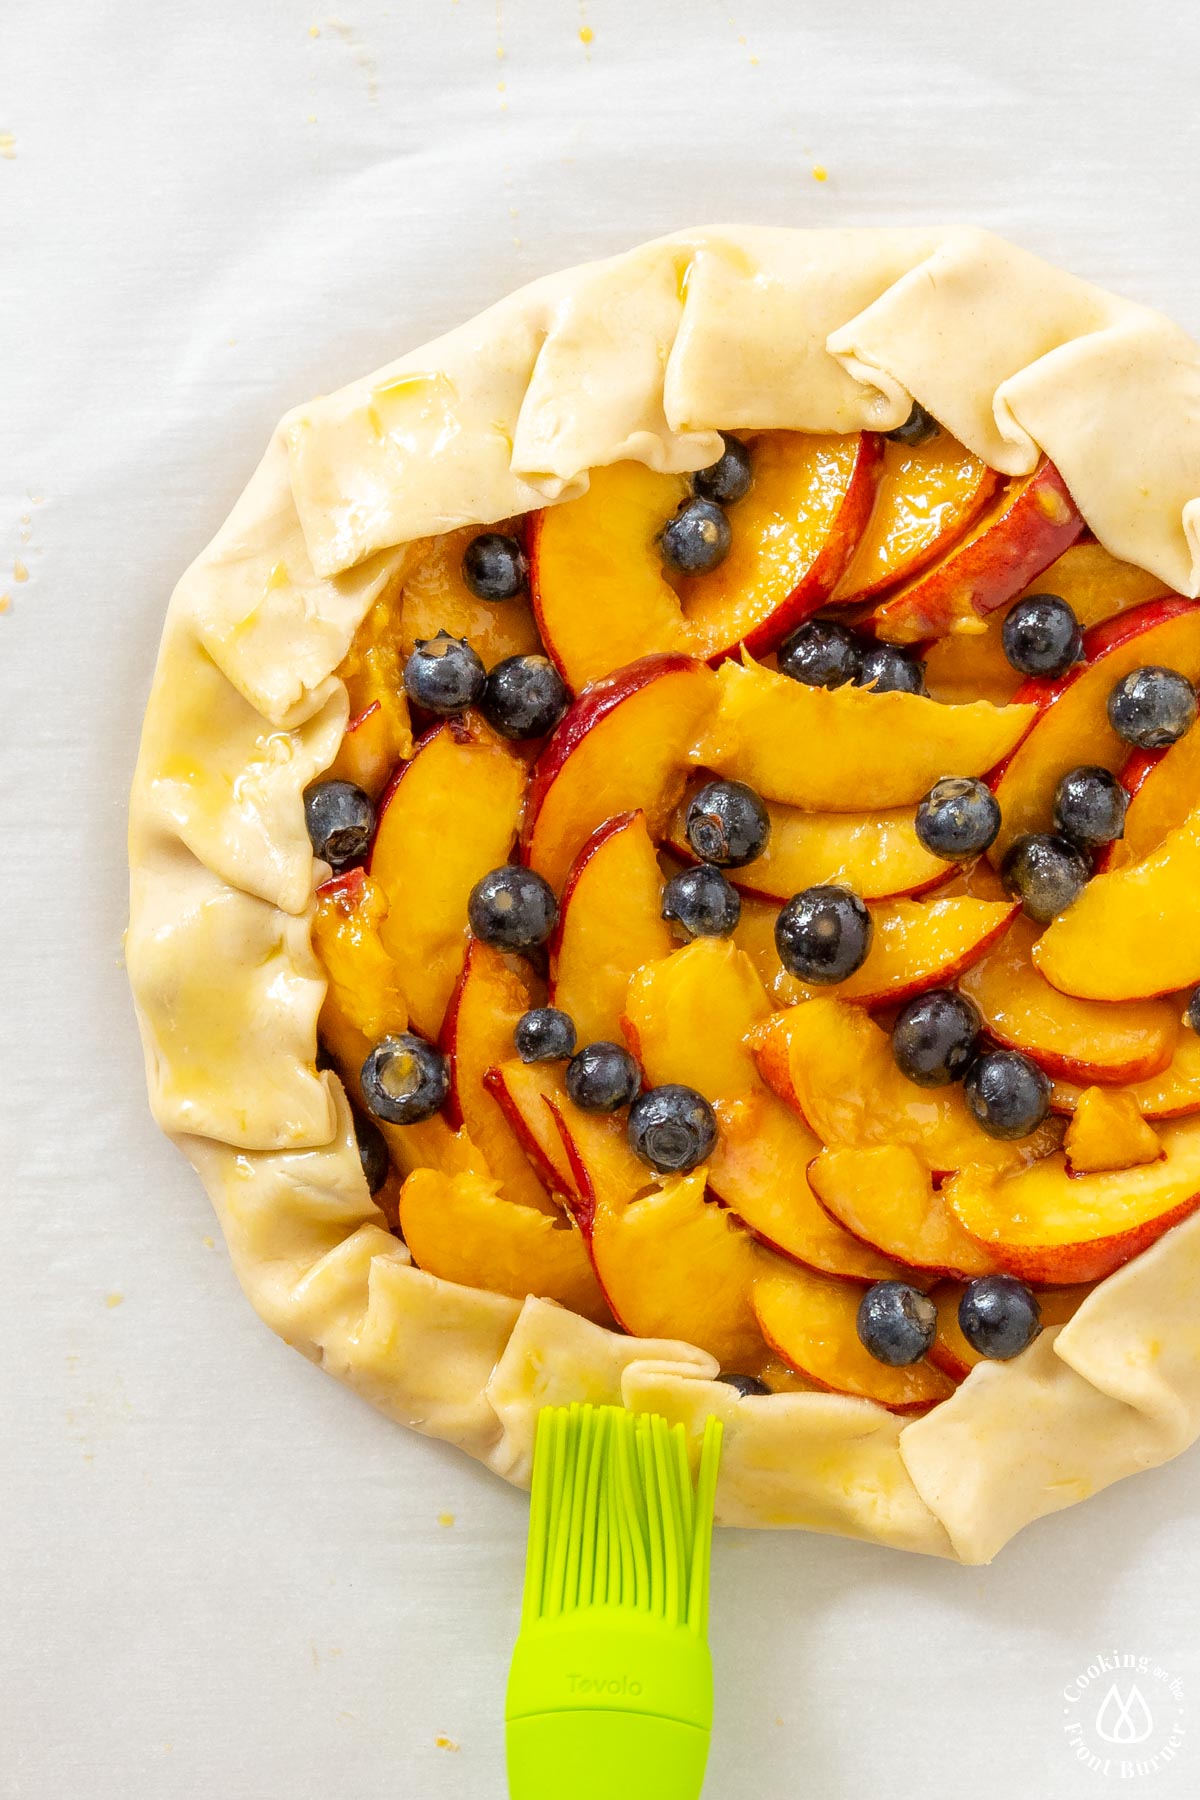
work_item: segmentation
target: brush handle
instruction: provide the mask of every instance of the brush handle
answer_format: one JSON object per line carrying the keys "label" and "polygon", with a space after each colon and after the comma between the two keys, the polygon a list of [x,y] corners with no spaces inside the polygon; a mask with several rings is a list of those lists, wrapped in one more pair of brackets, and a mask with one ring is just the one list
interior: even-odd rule
{"label": "brush handle", "polygon": [[508,1722],[507,1738],[509,1800],[652,1800],[700,1800],[709,1746],[709,1731],[651,1714],[593,1710],[540,1714]]}

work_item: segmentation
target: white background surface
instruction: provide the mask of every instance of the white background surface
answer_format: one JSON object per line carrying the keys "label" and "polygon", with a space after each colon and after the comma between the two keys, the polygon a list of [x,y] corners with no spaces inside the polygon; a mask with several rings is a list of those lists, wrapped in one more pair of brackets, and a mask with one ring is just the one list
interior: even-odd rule
{"label": "white background surface", "polygon": [[[125,798],[161,615],[173,580],[227,512],[283,409],[417,344],[537,273],[685,224],[737,219],[809,225],[973,219],[1199,328],[1200,12],[1187,0],[1002,0],[772,0],[502,0],[341,0],[341,21],[300,0],[163,0],[147,5],[6,0],[1,9],[0,169],[0,595],[1,838],[5,865],[0,1002],[0,1796],[36,1800],[376,1800],[500,1800],[503,1684],[523,1555],[525,1501],[451,1452],[394,1428],[272,1339],[240,1298],[197,1181],[149,1122],[122,963]],[[961,1792],[1069,1800],[1116,1791],[1171,1799],[1200,1791],[1200,1757],[1143,1781],[1078,1770],[1063,1743],[1063,1684],[1100,1649],[1149,1653],[1186,1681],[1190,1737],[1200,1739],[1197,1453],[1029,1530],[992,1569],[970,1572],[812,1536],[725,1534],[716,1553],[714,1632],[719,1698],[709,1800],[936,1800]]]}

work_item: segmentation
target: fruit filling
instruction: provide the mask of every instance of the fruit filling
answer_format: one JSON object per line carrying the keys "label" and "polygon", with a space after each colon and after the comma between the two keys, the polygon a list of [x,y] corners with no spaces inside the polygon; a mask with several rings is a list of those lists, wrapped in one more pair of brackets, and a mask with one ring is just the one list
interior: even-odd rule
{"label": "fruit filling", "polygon": [[1093,1287],[1200,1205],[1200,947],[1192,898],[1200,884],[1200,609],[1094,544],[1055,467],[1003,479],[915,407],[892,434],[724,433],[719,460],[687,477],[627,462],[594,471],[583,495],[534,514],[434,538],[367,616],[341,669],[352,716],[334,764],[304,795],[312,853],[330,871],[318,889],[312,941],[327,976],[317,1063],[339,1073],[354,1109],[365,1182],[421,1270],[451,1283],[548,1298],[614,1330],[699,1345],[744,1399],[822,1388],[908,1414],[940,1403],[984,1360],[1008,1360],[1071,1317]]}

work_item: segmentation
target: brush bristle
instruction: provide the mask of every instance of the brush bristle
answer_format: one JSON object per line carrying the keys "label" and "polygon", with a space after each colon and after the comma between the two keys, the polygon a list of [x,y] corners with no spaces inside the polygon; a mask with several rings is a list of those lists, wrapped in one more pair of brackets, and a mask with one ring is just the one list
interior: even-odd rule
{"label": "brush bristle", "polygon": [[719,1420],[707,1420],[695,1489],[693,1485],[683,1425],[670,1426],[658,1415],[630,1413],[618,1407],[577,1404],[542,1410],[537,1427],[523,1614],[526,1623],[597,1605],[621,1605],[704,1634],[707,1628],[712,1523],[721,1429]]}

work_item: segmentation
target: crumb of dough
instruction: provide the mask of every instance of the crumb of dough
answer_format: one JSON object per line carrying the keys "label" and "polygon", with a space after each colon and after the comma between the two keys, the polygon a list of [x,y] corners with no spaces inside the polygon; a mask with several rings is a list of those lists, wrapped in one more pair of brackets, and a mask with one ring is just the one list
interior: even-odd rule
{"label": "crumb of dough", "polygon": [[20,558],[14,560],[13,569],[13,577],[16,582],[23,583],[29,579],[29,572],[27,566]]}
{"label": "crumb of dough", "polygon": [[122,1304],[125,1296],[119,1292],[111,1292],[106,1296],[105,1305],[110,1309],[116,1308]]}
{"label": "crumb of dough", "polygon": [[447,1735],[439,1733],[435,1738],[435,1747],[448,1751],[457,1752],[461,1751],[461,1745]]}
{"label": "crumb of dough", "polygon": [[8,593],[0,594],[0,614],[6,613],[11,608],[11,597]]}
{"label": "crumb of dough", "polygon": [[594,40],[595,34],[593,29],[589,25],[584,25],[580,27],[578,34],[579,40],[585,45],[590,45]]}
{"label": "crumb of dough", "polygon": [[447,1512],[443,1512],[438,1515],[438,1521],[439,1526],[445,1529],[453,1527],[456,1522],[455,1514]]}
{"label": "crumb of dough", "polygon": [[815,180],[822,183],[828,180],[828,170],[823,164],[815,164],[812,168],[812,175]]}

